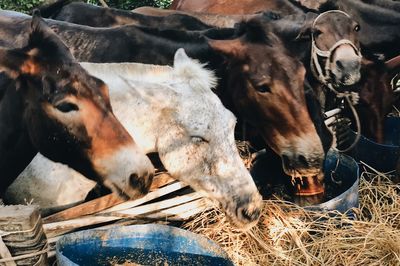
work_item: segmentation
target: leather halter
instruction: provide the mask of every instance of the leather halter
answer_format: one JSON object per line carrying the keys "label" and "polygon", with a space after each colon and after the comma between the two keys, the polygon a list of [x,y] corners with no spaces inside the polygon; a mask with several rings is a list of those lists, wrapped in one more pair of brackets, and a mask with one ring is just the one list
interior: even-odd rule
{"label": "leather halter", "polygon": [[[328,86],[331,85],[329,75],[331,71],[330,66],[331,59],[333,54],[336,49],[342,45],[350,45],[354,50],[357,56],[361,58],[362,57],[361,52],[355,45],[353,42],[347,39],[342,39],[338,41],[334,44],[332,46],[329,50],[325,51],[322,50],[317,47],[313,34],[311,34],[311,69],[314,76],[322,83]],[[319,19],[327,14],[333,13],[342,14],[349,18],[351,17],[346,13],[342,11],[338,10],[331,10],[320,14],[316,18],[313,22],[311,30],[312,28],[313,30],[316,24]],[[319,62],[319,57],[326,58],[326,63],[323,69]]]}

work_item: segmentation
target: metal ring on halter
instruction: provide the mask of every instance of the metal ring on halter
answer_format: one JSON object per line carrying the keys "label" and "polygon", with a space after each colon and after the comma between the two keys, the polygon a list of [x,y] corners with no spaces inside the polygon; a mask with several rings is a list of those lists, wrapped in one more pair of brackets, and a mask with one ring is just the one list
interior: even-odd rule
{"label": "metal ring on halter", "polygon": [[396,93],[400,92],[400,73],[398,74],[397,74],[392,78],[390,82],[392,90]]}
{"label": "metal ring on halter", "polygon": [[[314,76],[321,82],[326,85],[328,85],[330,80],[329,73],[331,72],[330,65],[331,57],[333,53],[336,49],[342,45],[346,44],[351,46],[354,50],[357,56],[361,58],[361,52],[355,45],[352,41],[345,39],[340,40],[334,44],[332,46],[328,51],[324,51],[318,48],[316,44],[315,39],[313,34],[311,34],[311,69]],[[351,17],[346,13],[340,10],[331,10],[320,14],[317,16],[312,25],[313,30],[318,20],[322,17],[327,14],[333,13],[337,13],[342,14],[349,18]],[[318,57],[322,57],[327,59],[325,65],[324,70],[321,66],[318,60]],[[324,73],[325,70],[325,75]]]}

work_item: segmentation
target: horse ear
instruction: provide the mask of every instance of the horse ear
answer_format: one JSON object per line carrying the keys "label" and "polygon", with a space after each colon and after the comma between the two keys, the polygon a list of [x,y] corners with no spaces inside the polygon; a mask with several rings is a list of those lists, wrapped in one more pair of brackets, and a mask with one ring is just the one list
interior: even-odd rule
{"label": "horse ear", "polygon": [[304,24],[302,25],[298,34],[295,40],[307,40],[311,39],[312,29],[313,24],[315,19],[317,16],[317,14],[312,12],[308,12],[305,16]]}
{"label": "horse ear", "polygon": [[208,40],[208,43],[213,50],[224,55],[225,56],[231,58],[239,59],[243,59],[245,57],[246,53],[246,49],[242,42],[237,38],[238,39],[226,40]]}
{"label": "horse ear", "polygon": [[272,20],[267,17],[261,16],[263,17],[255,17],[248,20],[244,22],[238,24],[236,28],[236,34],[239,36],[243,36],[246,40],[247,41],[254,43],[270,44],[270,41],[267,33],[271,31],[271,21]]}
{"label": "horse ear", "polygon": [[29,68],[28,64],[25,63],[28,61],[28,57],[29,56],[24,53],[18,51],[1,48],[0,49],[0,71],[4,71],[8,76],[14,79],[18,77],[21,73],[26,73],[26,72]]}
{"label": "horse ear", "polygon": [[179,48],[176,52],[174,56],[174,64],[175,66],[175,62],[184,62],[191,61],[191,60],[187,55],[184,49],[183,48]]}
{"label": "horse ear", "polygon": [[66,46],[40,16],[40,12],[36,8],[33,12],[31,24],[31,30],[27,49],[37,49],[37,53],[43,58],[47,61],[51,61],[66,62],[74,60],[69,50]]}
{"label": "horse ear", "polygon": [[393,58],[385,62],[385,64],[387,68],[390,72],[400,71],[400,55],[398,56]]}

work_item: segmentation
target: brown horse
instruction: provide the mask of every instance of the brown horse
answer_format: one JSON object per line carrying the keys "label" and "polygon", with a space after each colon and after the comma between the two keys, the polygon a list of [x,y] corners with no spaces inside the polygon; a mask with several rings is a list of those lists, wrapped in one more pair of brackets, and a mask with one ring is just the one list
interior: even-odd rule
{"label": "brown horse", "polygon": [[112,112],[108,94],[108,87],[100,80],[90,75],[75,61],[68,49],[48,27],[37,14],[34,14],[29,29],[30,34],[26,45],[19,49],[0,49],[0,71],[2,71],[0,94],[0,196],[38,152],[55,161],[64,163],[90,178],[103,184],[124,197],[135,197],[147,193],[152,179],[153,169],[149,159],[139,149],[131,137],[116,118]]}
{"label": "brown horse", "polygon": [[279,11],[283,14],[291,14],[300,13],[303,11],[289,0],[275,0],[271,1],[267,0],[243,0],[239,1],[221,0],[198,0],[194,1],[190,0],[174,0],[171,5],[169,9],[184,11],[198,12],[211,13],[231,15],[236,14],[251,14],[268,10],[273,11]]}

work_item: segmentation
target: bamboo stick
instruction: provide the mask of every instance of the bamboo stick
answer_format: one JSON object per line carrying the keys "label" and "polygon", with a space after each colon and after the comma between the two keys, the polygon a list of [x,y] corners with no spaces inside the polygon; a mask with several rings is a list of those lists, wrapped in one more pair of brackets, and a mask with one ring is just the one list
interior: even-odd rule
{"label": "bamboo stick", "polygon": [[111,212],[113,213],[105,213],[96,215],[92,215],[59,222],[49,223],[44,225],[44,229],[48,238],[54,237],[83,227],[120,220],[123,218],[135,218],[140,215],[142,215],[160,210],[192,201],[198,199],[203,196],[199,192],[195,192],[188,195],[181,196],[150,204],[126,210]]}
{"label": "bamboo stick", "polygon": [[177,191],[183,188],[187,187],[187,185],[180,182],[177,182],[159,189],[153,192],[148,193],[147,195],[142,198],[136,200],[130,201],[125,202],[108,209],[100,212],[101,213],[108,213],[116,211],[120,211],[132,208],[138,206],[147,202],[166,195],[173,192]]}
{"label": "bamboo stick", "polygon": [[147,218],[153,219],[172,218],[175,220],[184,220],[190,218],[190,217],[203,211],[207,208],[207,204],[206,199],[202,198],[200,198],[193,201],[180,205],[173,207],[148,215],[144,216]]}
{"label": "bamboo stick", "polygon": [[138,215],[142,215],[144,214],[158,211],[182,204],[198,199],[202,197],[202,194],[198,192],[194,192],[187,195],[180,196],[154,203],[141,206],[134,208],[129,209],[120,211],[115,211],[110,213],[110,215],[115,216],[126,217],[124,218],[131,217],[137,217]]}

